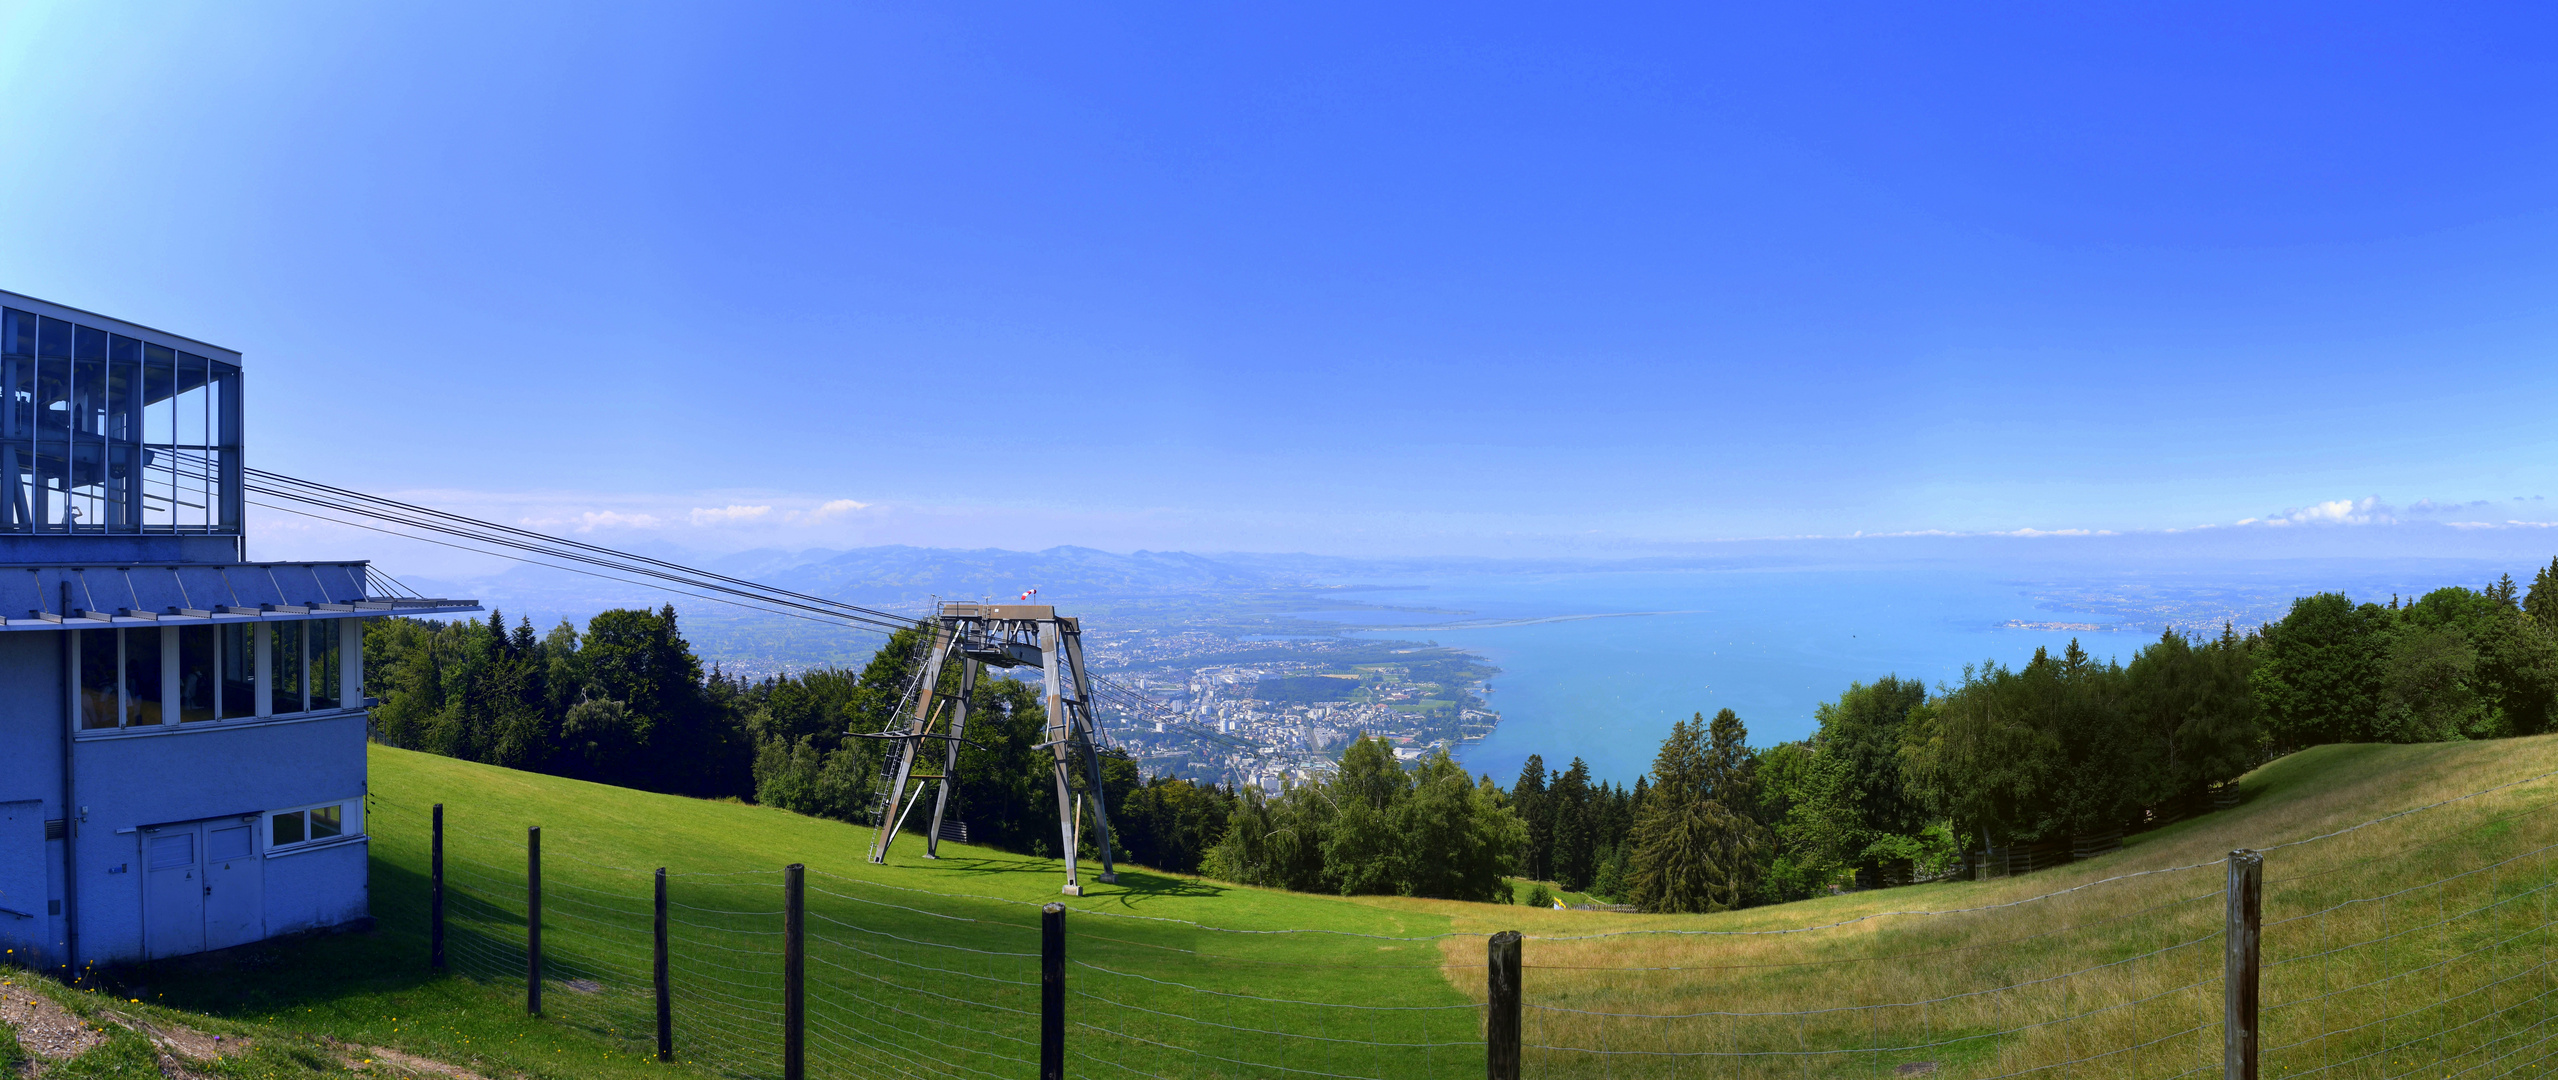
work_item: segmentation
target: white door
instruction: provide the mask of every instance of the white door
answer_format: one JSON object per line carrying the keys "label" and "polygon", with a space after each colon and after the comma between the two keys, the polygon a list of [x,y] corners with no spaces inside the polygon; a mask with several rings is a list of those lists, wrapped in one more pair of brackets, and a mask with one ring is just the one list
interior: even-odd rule
{"label": "white door", "polygon": [[145,928],[148,955],[154,958],[187,955],[204,950],[206,888],[199,863],[200,829],[193,824],[146,829],[143,842],[146,871]]}
{"label": "white door", "polygon": [[255,851],[253,818],[250,822],[208,823],[204,826],[204,872],[207,887],[204,902],[204,949],[220,949],[263,939],[262,860]]}

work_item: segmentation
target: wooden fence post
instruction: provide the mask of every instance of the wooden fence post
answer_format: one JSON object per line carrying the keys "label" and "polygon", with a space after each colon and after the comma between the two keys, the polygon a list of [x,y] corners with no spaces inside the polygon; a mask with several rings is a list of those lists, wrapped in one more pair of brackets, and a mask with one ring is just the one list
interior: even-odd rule
{"label": "wooden fence post", "polygon": [[433,805],[432,822],[430,910],[430,971],[441,973],[446,969],[446,937],[444,855],[445,838],[444,805],[440,803]]}
{"label": "wooden fence post", "polygon": [[784,983],[784,1080],[805,1080],[804,903],[804,865],[792,864],[785,868]]}
{"label": "wooden fence post", "polygon": [[1040,1080],[1064,1080],[1065,941],[1065,909],[1062,904],[1051,902],[1042,907],[1042,952],[1041,975],[1042,1000]]}
{"label": "wooden fence post", "polygon": [[668,938],[668,889],[666,868],[661,867],[655,871],[654,922],[654,984],[656,1015],[657,1055],[661,1062],[673,1062],[672,1025]]}
{"label": "wooden fence post", "polygon": [[540,1016],[542,1006],[541,889],[541,827],[529,827],[528,832],[528,891],[526,997],[528,1015]]}
{"label": "wooden fence post", "polygon": [[2263,853],[2239,849],[2229,854],[2225,948],[2224,1080],[2258,1080],[2258,1013],[2260,978],[2260,939]]}
{"label": "wooden fence post", "polygon": [[1521,934],[1516,931],[1503,931],[1490,936],[1488,951],[1488,1002],[1485,1027],[1487,1044],[1487,1080],[1518,1080],[1521,1074]]}

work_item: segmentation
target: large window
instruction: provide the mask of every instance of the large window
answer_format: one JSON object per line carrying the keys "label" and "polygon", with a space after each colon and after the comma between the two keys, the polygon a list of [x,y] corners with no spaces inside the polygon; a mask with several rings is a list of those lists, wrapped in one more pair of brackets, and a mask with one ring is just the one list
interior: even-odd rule
{"label": "large window", "polygon": [[307,652],[307,708],[314,711],[334,709],[339,706],[342,677],[339,649],[341,620],[323,619],[304,623]]}
{"label": "large window", "polygon": [[129,726],[161,724],[163,719],[163,631],[158,628],[135,628],[122,631],[124,683],[124,723]]}
{"label": "large window", "polygon": [[337,710],[343,706],[342,683],[348,660],[343,650],[361,643],[344,640],[341,619],[322,619],[192,626],[79,629],[73,633],[75,722],[82,731],[254,718],[256,714],[261,638],[272,652],[267,667],[271,716]]}
{"label": "large window", "polygon": [[112,629],[86,629],[75,632],[78,724],[83,730],[119,727],[121,711],[118,692],[120,631]]}
{"label": "large window", "polygon": [[67,321],[0,307],[0,532],[238,533],[240,511],[240,372],[231,364]]}
{"label": "large window", "polygon": [[219,672],[218,709],[219,719],[231,719],[255,716],[256,667],[254,646],[257,640],[256,626],[243,623],[232,623],[213,628],[219,636],[217,663]]}
{"label": "large window", "polygon": [[307,657],[305,650],[307,622],[274,623],[270,629],[272,656],[270,670],[273,678],[270,709],[276,714],[306,711],[305,684]]}
{"label": "large window", "polygon": [[219,714],[217,704],[220,689],[218,656],[221,628],[213,626],[192,626],[178,629],[179,652],[177,693],[180,721],[196,722],[216,719]]}

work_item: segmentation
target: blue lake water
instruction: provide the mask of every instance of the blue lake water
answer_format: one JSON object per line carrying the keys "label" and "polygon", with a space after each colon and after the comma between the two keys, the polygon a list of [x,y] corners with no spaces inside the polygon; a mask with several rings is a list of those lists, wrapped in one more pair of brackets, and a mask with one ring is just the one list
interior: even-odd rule
{"label": "blue lake water", "polygon": [[2074,636],[2094,655],[2130,658],[2157,630],[2074,632],[2007,628],[2007,622],[2098,622],[2098,617],[2045,610],[1998,566],[1821,568],[1620,572],[1403,578],[1393,584],[1422,587],[1353,594],[1379,604],[1463,611],[1463,615],[1338,610],[1320,615],[1339,622],[1383,626],[1374,636],[1434,641],[1478,653],[1503,669],[1490,684],[1489,703],[1504,716],[1496,732],[1458,755],[1470,769],[1509,784],[1531,752],[1557,767],[1579,755],[1599,777],[1629,784],[1645,771],[1674,720],[1730,707],[1748,724],[1754,746],[1803,737],[1812,730],[1814,709],[1855,682],[1892,674],[1935,682],[1956,680],[1967,662],[2022,663],[2038,645],[2058,650]]}

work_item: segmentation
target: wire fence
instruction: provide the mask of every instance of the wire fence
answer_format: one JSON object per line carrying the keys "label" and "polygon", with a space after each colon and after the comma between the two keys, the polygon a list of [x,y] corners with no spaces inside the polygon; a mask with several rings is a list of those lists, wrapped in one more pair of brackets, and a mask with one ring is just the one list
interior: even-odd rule
{"label": "wire fence", "polygon": [[[2124,872],[2017,898],[2015,879],[1982,885],[1979,901],[1923,908],[1889,903],[1891,890],[1861,896],[1876,910],[1795,926],[1767,908],[1756,922],[1703,932],[1622,915],[1604,932],[1526,936],[1510,999],[1495,991],[1483,934],[1237,928],[1079,906],[1062,938],[1043,933],[1041,904],[806,871],[803,922],[805,1075],[1019,1078],[1051,1075],[1410,1080],[1483,1076],[1507,1031],[1524,1075],[1615,1077],[2181,1077],[2219,1074],[2232,1032],[2252,1033],[2265,1077],[2504,1077],[2548,1072],[2558,991],[2550,913],[2558,820],[2544,784],[2434,804],[2460,813],[2399,814],[2266,851],[2250,969],[2258,987],[2252,1023],[2224,1024],[2236,980],[2230,859]],[[791,1024],[784,870],[666,873],[666,975],[674,1058],[728,1077],[784,1077]],[[542,1015],[644,1053],[657,1051],[655,868],[611,865],[556,828],[545,837],[541,892]],[[521,994],[527,974],[530,884],[523,830],[454,819],[444,829],[445,958],[452,973]],[[429,811],[376,801],[376,906],[380,919],[420,927],[430,918],[432,883],[420,877]]]}

